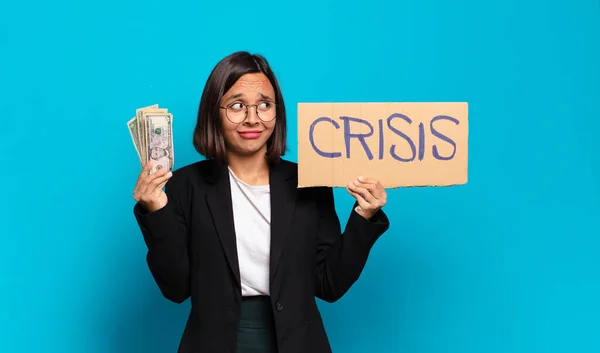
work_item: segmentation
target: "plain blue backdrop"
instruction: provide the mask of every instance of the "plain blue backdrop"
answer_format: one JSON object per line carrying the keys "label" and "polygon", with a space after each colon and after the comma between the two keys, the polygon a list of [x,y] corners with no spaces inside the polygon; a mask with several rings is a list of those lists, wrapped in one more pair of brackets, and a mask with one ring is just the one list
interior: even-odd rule
{"label": "plain blue backdrop", "polygon": [[[469,103],[469,183],[460,187],[391,189],[386,209],[393,222],[390,231],[376,244],[362,277],[343,299],[333,304],[318,302],[335,352],[486,353],[579,353],[600,351],[600,146],[597,138],[600,127],[600,6],[597,0],[563,1],[338,1],[116,1],[49,1],[3,2],[0,8],[1,191],[0,214],[0,351],[4,353],[67,353],[176,352],[190,304],[175,305],[162,298],[145,264],[145,246],[132,214],[132,191],[140,168],[126,125],[138,107],[157,103],[174,113],[176,168],[198,160],[190,141],[198,103],[207,75],[219,59],[236,50],[264,53],[278,75],[289,110],[290,160],[297,157],[296,103],[300,102],[359,101],[465,101]],[[353,200],[342,190],[336,190],[336,202],[344,224]]]}

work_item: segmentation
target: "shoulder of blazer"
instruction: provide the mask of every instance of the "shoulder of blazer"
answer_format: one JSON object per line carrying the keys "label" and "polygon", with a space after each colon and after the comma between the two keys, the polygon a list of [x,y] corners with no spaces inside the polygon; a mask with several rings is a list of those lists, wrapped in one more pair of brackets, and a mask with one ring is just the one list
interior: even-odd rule
{"label": "shoulder of blazer", "polygon": [[296,162],[292,162],[284,159],[279,159],[279,161],[273,165],[272,164],[271,171],[271,175],[277,178],[281,178],[287,180],[293,178],[297,179],[298,171],[298,165]]}
{"label": "shoulder of blazer", "polygon": [[[173,176],[172,179],[186,179],[188,182],[196,180],[202,183],[210,183],[210,184],[219,182],[222,177],[227,177],[227,166],[220,163],[213,159],[206,159],[182,167],[173,172]],[[278,177],[283,177],[284,179],[297,178],[298,168],[298,164],[281,158],[279,161],[271,166],[271,175]]]}
{"label": "shoulder of blazer", "polygon": [[170,192],[176,194],[185,193],[193,185],[202,186],[202,184],[213,183],[214,181],[217,170],[227,168],[221,165],[216,161],[211,159],[207,159],[188,164],[173,171],[173,175],[166,185]]}
{"label": "shoulder of blazer", "polygon": [[[227,170],[227,166],[220,163],[213,159],[206,159],[185,166],[173,171],[173,175],[167,184],[171,191],[177,193],[183,192],[193,185],[204,188],[217,183],[228,177]],[[297,180],[298,172],[298,163],[281,159],[271,167],[271,175],[273,179],[284,181],[290,181]]]}

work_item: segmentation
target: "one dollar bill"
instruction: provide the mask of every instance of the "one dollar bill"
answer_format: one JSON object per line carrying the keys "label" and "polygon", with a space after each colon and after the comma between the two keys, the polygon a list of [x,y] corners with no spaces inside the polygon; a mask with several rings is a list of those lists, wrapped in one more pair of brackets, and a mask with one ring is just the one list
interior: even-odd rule
{"label": "one dollar bill", "polygon": [[147,113],[145,117],[146,126],[145,130],[146,136],[146,152],[147,160],[152,161],[153,166],[150,173],[163,169],[172,170],[174,158],[173,153],[172,124],[172,114],[168,113]]}
{"label": "one dollar bill", "polygon": [[128,129],[137,154],[142,167],[152,160],[153,167],[151,173],[164,168],[172,170],[174,166],[174,156],[172,126],[173,116],[167,109],[159,108],[158,105],[154,105],[136,109],[136,115],[127,122]]}

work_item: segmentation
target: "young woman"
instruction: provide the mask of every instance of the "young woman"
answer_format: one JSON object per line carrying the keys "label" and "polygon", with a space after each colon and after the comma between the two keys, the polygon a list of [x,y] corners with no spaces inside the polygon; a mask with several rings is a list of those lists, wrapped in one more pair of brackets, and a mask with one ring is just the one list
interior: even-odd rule
{"label": "young woman", "polygon": [[386,203],[386,192],[378,181],[365,178],[350,181],[347,190],[356,200],[343,233],[334,205],[333,191],[330,187],[297,188],[297,164],[281,159],[286,149],[286,110],[278,83],[266,60],[260,56],[238,51],[220,61],[209,76],[201,98],[193,142],[196,149],[205,159],[171,172],[163,170],[150,174],[150,162],[141,173],[134,191],[134,212],[148,249],[147,264],[163,296],[178,304],[190,297],[192,307],[179,347],[179,352],[241,353],[245,352],[262,353],[325,353],[331,350],[315,298],[333,302],[342,297],[359,277],[374,243],[389,227],[389,220],[381,209]]}

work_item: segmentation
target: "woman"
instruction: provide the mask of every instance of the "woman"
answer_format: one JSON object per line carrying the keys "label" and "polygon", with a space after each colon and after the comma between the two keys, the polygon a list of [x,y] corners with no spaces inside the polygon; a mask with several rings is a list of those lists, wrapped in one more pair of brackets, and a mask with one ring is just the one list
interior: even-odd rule
{"label": "woman", "polygon": [[196,150],[207,159],[170,172],[163,170],[150,174],[151,164],[147,165],[139,176],[134,192],[134,212],[148,249],[147,264],[160,290],[167,299],[180,304],[190,296],[192,306],[178,352],[237,352],[322,353],[331,351],[315,297],[332,303],[340,298],[358,278],[374,243],[389,227],[389,221],[381,208],[386,204],[386,192],[378,181],[362,178],[352,181],[346,189],[356,201],[343,234],[335,209],[332,189],[327,187],[297,188],[297,164],[281,159],[286,149],[286,111],[278,83],[266,60],[260,56],[238,51],[220,61],[209,77],[201,98],[193,142]]}

